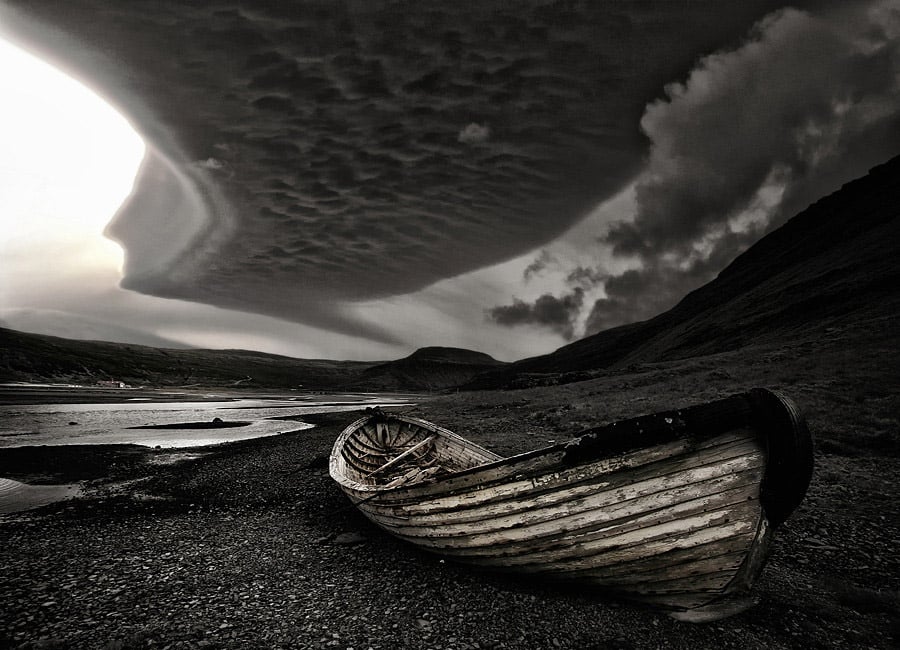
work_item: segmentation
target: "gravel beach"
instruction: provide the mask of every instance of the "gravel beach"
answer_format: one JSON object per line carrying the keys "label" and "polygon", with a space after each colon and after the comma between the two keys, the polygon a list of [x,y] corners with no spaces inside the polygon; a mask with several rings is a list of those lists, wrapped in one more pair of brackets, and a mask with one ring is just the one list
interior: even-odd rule
{"label": "gravel beach", "polygon": [[[197,450],[180,457],[164,450],[106,449],[105,461],[78,467],[79,449],[67,470],[60,458],[44,481],[81,480],[86,493],[80,498],[1,518],[0,648],[432,648],[771,648],[894,647],[900,637],[900,559],[895,554],[900,522],[895,498],[899,464],[897,456],[845,449],[838,435],[848,414],[824,406],[834,395],[814,381],[787,390],[806,407],[812,431],[819,434],[815,476],[806,501],[777,535],[772,554],[758,586],[759,605],[744,614],[708,625],[681,624],[656,611],[590,593],[486,574],[416,550],[382,533],[353,509],[327,474],[326,457],[338,432],[356,416],[355,412],[302,417],[316,428]],[[538,447],[592,424],[711,399],[743,388],[746,382],[768,383],[764,364],[735,379],[697,361],[694,365],[659,366],[559,387],[437,396],[404,410],[437,422],[505,455]],[[12,461],[34,480],[47,454],[66,455],[61,449],[33,448]],[[0,469],[10,477],[9,450],[0,450]]]}

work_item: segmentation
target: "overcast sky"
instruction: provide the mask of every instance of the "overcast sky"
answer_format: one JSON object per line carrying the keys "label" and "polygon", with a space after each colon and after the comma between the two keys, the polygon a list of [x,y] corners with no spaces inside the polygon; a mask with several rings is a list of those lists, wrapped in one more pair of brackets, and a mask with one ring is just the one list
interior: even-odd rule
{"label": "overcast sky", "polygon": [[[304,357],[395,359],[425,345],[465,346],[509,361],[547,352],[586,334],[653,316],[711,279],[741,251],[796,212],[900,151],[900,0],[861,2],[516,2],[128,2],[67,0],[65,13],[53,2],[0,1],[0,36],[79,79],[113,106],[121,118],[48,66],[28,68],[10,44],[0,49],[5,114],[0,112],[0,189],[7,207],[0,289],[0,319],[11,327],[66,336],[216,347],[247,347]],[[76,202],[101,197],[107,202],[75,210]],[[88,139],[65,144],[73,132]]]}

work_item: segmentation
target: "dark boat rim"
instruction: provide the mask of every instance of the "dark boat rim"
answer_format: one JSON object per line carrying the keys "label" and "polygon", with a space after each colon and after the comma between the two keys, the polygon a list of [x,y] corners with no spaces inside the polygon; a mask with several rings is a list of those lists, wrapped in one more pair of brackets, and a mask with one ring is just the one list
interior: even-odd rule
{"label": "dark boat rim", "polygon": [[445,482],[547,455],[561,454],[563,466],[575,467],[650,447],[689,438],[703,439],[713,437],[742,426],[750,426],[756,430],[767,453],[766,471],[762,483],[760,499],[773,528],[783,523],[802,501],[812,477],[813,465],[812,439],[803,415],[794,402],[780,391],[763,388],[755,388],[746,392],[696,405],[631,418],[581,431],[570,440],[491,461],[416,484],[391,487],[358,483],[337,471],[337,456],[346,439],[366,422],[384,419],[412,423],[442,435],[472,443],[462,436],[426,420],[408,415],[388,413],[377,409],[348,425],[337,438],[330,457],[330,474],[341,486],[364,494],[397,494],[427,486],[431,490]]}

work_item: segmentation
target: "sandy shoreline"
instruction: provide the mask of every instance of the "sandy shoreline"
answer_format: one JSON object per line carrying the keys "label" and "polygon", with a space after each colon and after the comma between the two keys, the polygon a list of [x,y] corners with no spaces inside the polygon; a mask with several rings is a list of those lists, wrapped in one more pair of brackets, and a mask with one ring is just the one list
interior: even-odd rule
{"label": "sandy shoreline", "polygon": [[[900,471],[899,458],[845,450],[837,432],[852,424],[844,412],[825,408],[834,393],[813,381],[788,389],[807,409],[817,440],[816,471],[808,498],[777,535],[769,563],[756,590],[760,603],[747,613],[709,625],[680,624],[661,613],[587,593],[482,573],[420,552],[380,532],[352,508],[328,476],[324,461],[339,430],[356,416],[352,413],[305,416],[315,429],[196,450],[204,455],[173,464],[154,464],[132,450],[107,449],[81,471],[90,470],[85,497],[25,513],[0,523],[4,540],[0,561],[5,578],[0,594],[7,606],[0,613],[0,647],[438,648],[693,648],[892,647],[900,633],[900,559],[893,553],[900,528],[894,485]],[[745,388],[747,381],[767,386],[765,365],[748,369],[739,379],[712,375],[712,366],[681,366],[675,375],[671,366],[546,389],[476,393],[435,398],[411,410],[506,455],[541,446],[590,424],[706,400]],[[57,460],[57,479],[94,454],[72,449],[72,457]],[[49,460],[33,458],[35,467]]]}

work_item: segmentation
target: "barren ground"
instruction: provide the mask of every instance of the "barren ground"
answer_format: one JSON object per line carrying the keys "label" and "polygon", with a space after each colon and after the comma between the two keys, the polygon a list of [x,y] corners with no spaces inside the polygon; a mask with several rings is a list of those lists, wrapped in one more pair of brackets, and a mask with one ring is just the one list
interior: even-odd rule
{"label": "barren ground", "polygon": [[[816,440],[816,469],[807,499],[777,534],[772,554],[758,586],[759,605],[744,614],[705,626],[679,623],[656,611],[605,599],[601,594],[567,590],[480,573],[418,551],[383,534],[353,510],[327,474],[324,461],[337,434],[356,414],[316,416],[316,429],[207,449],[204,456],[164,465],[165,452],[128,453],[93,468],[87,497],[1,520],[0,647],[45,648],[469,648],[770,648],[895,647],[900,641],[900,508],[896,499],[900,465],[900,381],[897,349],[886,322],[874,322],[789,345],[764,345],[727,354],[631,368],[589,381],[544,388],[431,396],[411,410],[505,454],[535,448],[600,423],[709,400],[760,385],[782,389],[802,406]],[[33,450],[37,466],[48,449]],[[70,478],[79,471],[73,458]]]}

